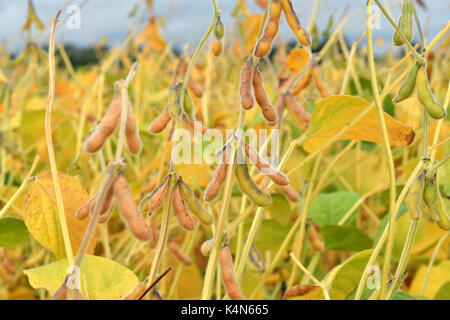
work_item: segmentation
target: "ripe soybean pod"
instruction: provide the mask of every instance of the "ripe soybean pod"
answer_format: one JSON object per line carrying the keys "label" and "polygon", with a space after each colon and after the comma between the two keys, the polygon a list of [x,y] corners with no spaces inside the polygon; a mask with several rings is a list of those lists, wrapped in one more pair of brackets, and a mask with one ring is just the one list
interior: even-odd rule
{"label": "ripe soybean pod", "polygon": [[221,162],[216,169],[212,180],[205,190],[204,197],[205,201],[211,201],[215,199],[219,193],[224,182],[226,178],[228,165],[227,163],[229,147],[227,143],[222,153],[222,158]]}
{"label": "ripe soybean pod", "polygon": [[127,147],[130,152],[134,154],[138,154],[140,151],[142,147],[142,143],[140,137],[139,138],[138,126],[134,116],[130,101],[129,100],[127,96],[128,104],[128,108],[126,124],[126,128],[125,132]]}
{"label": "ripe soybean pod", "polygon": [[[100,216],[98,222],[101,223],[105,222],[105,218],[107,219],[114,206],[113,195],[113,191],[111,186],[106,195],[102,208],[100,212]],[[75,213],[75,217],[78,219],[85,219],[92,211],[98,198],[98,194],[94,195],[87,203],[78,209]]]}
{"label": "ripe soybean pod", "polygon": [[292,117],[293,116],[294,121],[300,129],[300,130],[305,131],[308,129],[311,117],[311,114],[308,112],[297,103],[295,99],[291,94],[287,94],[285,97],[286,106],[288,107],[288,111],[290,111]]}
{"label": "ripe soybean pod", "polygon": [[221,248],[220,253],[219,262],[220,262],[222,278],[226,291],[228,295],[231,300],[248,300],[246,296],[243,293],[236,279],[235,273],[233,267],[233,261],[230,250],[228,244],[227,244]]}
{"label": "ripe soybean pod", "polygon": [[418,96],[421,103],[425,108],[427,112],[432,118],[437,119],[441,119],[445,118],[447,114],[445,109],[435,99],[429,87],[427,74],[424,67],[421,67],[418,72],[416,84]]}
{"label": "ripe soybean pod", "polygon": [[300,284],[292,287],[287,290],[286,291],[283,295],[282,300],[286,300],[290,298],[306,295],[314,289],[319,287],[315,285],[306,285]]}
{"label": "ripe soybean pod", "polygon": [[123,175],[119,175],[113,183],[114,194],[117,199],[120,212],[124,218],[128,226],[131,233],[138,239],[142,241],[147,241],[151,239],[152,235],[151,231],[139,213],[138,209],[135,203],[127,182]]}
{"label": "ripe soybean pod", "polygon": [[85,151],[89,153],[94,153],[101,149],[106,140],[115,130],[118,124],[119,119],[121,114],[121,110],[122,98],[119,90],[116,90],[114,97],[112,101],[109,106],[106,114],[92,134],[86,139],[84,146]]}
{"label": "ripe soybean pod", "polygon": [[[78,289],[69,289],[67,285],[70,275],[67,275],[65,279],[63,284],[59,287],[50,298],[50,300],[69,300],[69,298],[75,300],[86,300],[86,299]],[[71,293],[71,298],[70,296]]]}
{"label": "ripe soybean pod", "polygon": [[257,102],[266,120],[271,123],[276,122],[278,117],[276,111],[270,102],[264,87],[262,75],[261,74],[257,67],[255,67],[253,73],[253,80],[252,80],[254,95]]}
{"label": "ripe soybean pod", "polygon": [[281,6],[286,18],[286,20],[289,26],[294,33],[299,43],[305,46],[311,46],[311,39],[309,34],[301,25],[297,15],[293,7],[291,0],[281,0]]}
{"label": "ripe soybean pod", "polygon": [[172,201],[175,215],[178,221],[183,228],[187,230],[194,230],[195,226],[195,225],[192,219],[189,214],[186,210],[185,206],[180,190],[179,183],[177,183],[174,188],[173,200]]}
{"label": "ripe soybean pod", "polygon": [[167,104],[163,111],[162,110],[161,114],[152,121],[149,127],[149,131],[152,133],[158,133],[164,130],[171,119],[169,112],[169,105]]}
{"label": "ripe soybean pod", "polygon": [[195,214],[201,222],[207,225],[211,225],[213,223],[213,219],[211,215],[204,209],[189,186],[180,178],[179,183],[180,190],[183,199],[188,206],[191,212]]}
{"label": "ripe soybean pod", "polygon": [[259,188],[251,177],[249,171],[247,163],[244,155],[242,155],[244,163],[236,163],[235,174],[240,188],[258,207],[267,207],[271,205],[272,201],[271,197]]}
{"label": "ripe soybean pod", "polygon": [[[142,199],[139,205],[139,211],[142,213],[146,212],[149,216],[156,210],[160,207],[163,201],[167,191],[169,182],[169,176],[167,176],[162,184],[161,184],[149,195]],[[149,202],[148,206],[146,203]]]}
{"label": "ripe soybean pod", "polygon": [[264,28],[262,37],[258,41],[256,45],[255,52],[255,57],[261,58],[265,56],[269,53],[273,40],[277,33],[279,28],[279,22],[281,13],[281,9],[280,0],[273,0],[270,6],[268,20]]}
{"label": "ripe soybean pod", "polygon": [[244,109],[248,110],[252,108],[254,104],[254,100],[252,92],[252,85],[253,69],[252,60],[250,56],[246,61],[246,62],[241,72],[240,79],[240,87],[241,105]]}
{"label": "ripe soybean pod", "polygon": [[299,196],[297,191],[290,185],[285,185],[287,186],[280,186],[281,191],[285,194],[290,201],[294,202],[298,202],[299,200]]}
{"label": "ripe soybean pod", "polygon": [[400,87],[398,92],[396,96],[392,101],[396,103],[404,100],[410,97],[414,91],[416,84],[417,75],[420,68],[420,64],[416,64],[409,72],[407,77]]}
{"label": "ripe soybean pod", "polygon": [[[402,6],[402,12],[399,21],[398,26],[401,31],[408,41],[411,41],[413,36],[413,15],[414,7],[413,0],[404,0]],[[403,44],[403,41],[399,33],[396,30],[393,37],[393,41],[396,46],[399,46]]]}
{"label": "ripe soybean pod", "polygon": [[215,41],[212,46],[211,49],[211,53],[212,51],[213,55],[217,57],[220,56],[223,50],[223,41],[221,40],[219,41]]}
{"label": "ripe soybean pod", "polygon": [[423,203],[424,183],[424,176],[425,175],[421,174],[415,178],[411,186],[406,202],[411,219],[415,220],[419,220],[421,216],[421,212]]}
{"label": "ripe soybean pod", "polygon": [[310,243],[311,247],[314,251],[323,251],[324,249],[324,243],[320,237],[314,224],[312,224],[309,229],[308,232],[308,239]]}
{"label": "ripe soybean pod", "polygon": [[285,186],[289,184],[289,180],[287,176],[274,168],[261,157],[255,149],[246,143],[244,143],[244,150],[247,156],[253,164],[254,163],[261,173],[268,176],[276,184],[281,186]]}
{"label": "ripe soybean pod", "polygon": [[169,112],[170,116],[174,119],[180,119],[182,115],[183,111],[183,107],[181,104],[181,98],[182,82],[178,82],[175,86],[169,89],[168,101],[169,103]]}

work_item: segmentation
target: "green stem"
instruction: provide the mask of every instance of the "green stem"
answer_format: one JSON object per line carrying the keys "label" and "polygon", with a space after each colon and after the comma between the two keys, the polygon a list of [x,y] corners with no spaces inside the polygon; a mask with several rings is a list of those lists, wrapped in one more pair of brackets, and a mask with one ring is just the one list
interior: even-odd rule
{"label": "green stem", "polygon": [[[373,49],[372,28],[367,23],[366,28],[367,38],[368,58],[371,84],[372,86],[379,123],[382,135],[386,158],[389,171],[390,198],[389,207],[389,232],[382,274],[382,279],[380,295],[380,299],[384,299],[386,291],[387,279],[390,267],[390,262],[395,231],[395,216],[394,211],[396,196],[395,171],[386,122],[384,117],[384,113],[378,87],[375,68]],[[371,12],[368,8],[372,5],[372,0],[368,0],[367,5],[367,21],[371,21]]]}
{"label": "green stem", "polygon": [[54,45],[56,26],[61,11],[59,11],[54,20],[49,43],[49,88],[48,99],[45,112],[45,135],[53,183],[56,197],[57,209],[59,221],[61,228],[65,249],[66,255],[69,265],[73,265],[74,260],[72,246],[69,232],[66,219],[62,195],[59,182],[58,172],[54,150],[52,137],[51,122],[51,118],[55,89],[55,68]]}

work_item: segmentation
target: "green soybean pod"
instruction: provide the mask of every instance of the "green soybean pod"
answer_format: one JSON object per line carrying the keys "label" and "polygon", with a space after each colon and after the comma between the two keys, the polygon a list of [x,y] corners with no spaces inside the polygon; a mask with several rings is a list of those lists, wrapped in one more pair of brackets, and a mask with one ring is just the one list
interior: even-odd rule
{"label": "green soybean pod", "polygon": [[244,164],[237,163],[235,171],[236,177],[240,188],[254,203],[260,207],[267,207],[272,204],[272,200],[270,196],[263,191],[259,189],[255,182],[251,177],[249,173],[247,162],[243,163]]}
{"label": "green soybean pod", "polygon": [[411,186],[408,196],[406,200],[407,207],[412,220],[419,220],[421,216],[421,210],[423,202],[424,186],[424,179],[423,174],[421,174],[415,178]]}
{"label": "green soybean pod", "polygon": [[440,228],[445,231],[449,231],[450,229],[450,220],[447,213],[440,193],[438,184],[436,180],[435,179],[434,187],[435,193],[437,198],[432,209],[434,212],[432,215],[433,220],[435,221],[439,228]]}
{"label": "green soybean pod", "polygon": [[172,118],[176,119],[180,119],[183,112],[183,109],[181,103],[181,91],[182,83],[180,82],[173,87],[169,89],[169,94],[168,98],[169,106],[169,113]]}
{"label": "green soybean pod", "polygon": [[416,64],[409,72],[407,77],[403,83],[400,87],[396,97],[392,100],[392,101],[396,103],[404,100],[410,97],[413,93],[416,86],[416,81],[418,72],[420,68],[419,64]]}
{"label": "green soybean pod", "polygon": [[189,92],[186,89],[185,93],[183,107],[184,111],[187,115],[191,121],[195,121],[194,108],[194,104],[193,99]]}
{"label": "green soybean pod", "polygon": [[195,214],[201,222],[207,225],[211,225],[213,223],[213,219],[211,215],[204,209],[189,186],[180,178],[179,182],[179,186],[183,199],[188,206],[191,212]]}
{"label": "green soybean pod", "polygon": [[422,104],[425,108],[427,112],[432,118],[436,119],[440,119],[445,118],[447,114],[445,109],[435,99],[429,87],[427,75],[424,67],[421,67],[418,72],[417,77],[417,91],[419,99]]}
{"label": "green soybean pod", "polygon": [[[408,41],[411,41],[413,36],[413,13],[414,7],[413,0],[404,0],[402,7],[402,11],[401,16],[399,20],[398,26],[400,30],[404,35]],[[403,44],[403,41],[399,33],[396,30],[393,37],[394,45],[399,46]]]}
{"label": "green soybean pod", "polygon": [[219,41],[223,38],[224,34],[224,25],[222,21],[220,14],[216,19],[213,30],[214,36],[215,37],[217,41]]}

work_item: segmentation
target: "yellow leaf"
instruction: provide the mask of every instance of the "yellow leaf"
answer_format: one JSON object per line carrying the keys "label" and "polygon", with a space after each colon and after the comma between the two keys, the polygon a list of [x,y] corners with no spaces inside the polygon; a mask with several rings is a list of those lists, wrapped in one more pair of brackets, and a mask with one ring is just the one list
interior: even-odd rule
{"label": "yellow leaf", "polygon": [[[81,291],[85,297],[94,300],[115,300],[120,299],[125,296],[138,284],[138,280],[136,276],[132,271],[120,264],[112,260],[97,256],[90,255],[86,255],[83,260],[80,272],[80,281]],[[68,266],[67,259],[63,259],[37,268],[23,270],[28,277],[30,283],[33,288],[46,288],[51,295],[61,286],[65,279]]]}
{"label": "yellow leaf", "polygon": [[[23,207],[25,224],[34,238],[44,246],[52,251],[58,260],[66,256],[64,244],[57,208],[56,201],[51,172],[47,171],[39,175],[34,183],[26,194]],[[89,219],[81,220],[74,218],[75,211],[89,200],[89,195],[77,179],[66,174],[59,172],[59,181],[63,199],[65,214],[73,249],[75,254],[79,247],[88,224]],[[89,253],[93,252],[95,244],[95,235],[90,245]]]}
{"label": "yellow leaf", "polygon": [[[424,292],[424,296],[428,298],[432,299],[439,290],[446,282],[450,281],[450,260],[445,260],[440,263],[434,266],[431,270],[427,285]],[[414,278],[411,284],[409,292],[412,295],[419,295],[427,268],[427,266],[423,264],[419,269]]]}
{"label": "yellow leaf", "polygon": [[295,48],[290,51],[287,61],[288,68],[294,73],[298,73],[300,72],[307,66],[310,59],[310,54],[308,50],[302,48],[302,49]]}
{"label": "yellow leaf", "polygon": [[[314,109],[309,127],[306,133],[307,139],[303,146],[306,151],[311,152],[313,151],[344,127],[362,111],[369,105],[368,101],[359,97],[343,95],[337,95],[328,97],[320,101]],[[382,137],[376,110],[374,108],[352,127],[339,137],[339,140],[358,140],[378,143],[382,143]],[[405,146],[411,144],[414,138],[415,134],[412,128],[384,113],[386,123],[391,146]]]}

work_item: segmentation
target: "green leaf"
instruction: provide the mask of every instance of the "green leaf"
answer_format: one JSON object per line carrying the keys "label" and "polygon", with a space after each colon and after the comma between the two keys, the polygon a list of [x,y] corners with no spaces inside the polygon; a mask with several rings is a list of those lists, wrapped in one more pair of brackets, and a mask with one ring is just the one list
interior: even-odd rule
{"label": "green leaf", "polygon": [[291,220],[293,213],[291,209],[290,210],[290,205],[288,201],[284,195],[276,193],[277,194],[271,194],[272,200],[272,205],[267,209],[271,212],[271,217],[283,225],[287,225]]}
{"label": "green leaf", "polygon": [[374,250],[370,249],[368,250],[362,251],[355,254],[344,262],[333,269],[328,274],[326,278],[326,283],[330,285],[331,288],[330,293],[331,300],[346,300],[357,288],[361,277],[373,251]]}
{"label": "green leaf", "polygon": [[[352,192],[332,192],[334,193],[323,194],[319,194],[314,200],[308,212],[309,216],[320,226],[331,225],[337,225],[347,212],[360,198],[359,194]],[[346,225],[351,224],[355,219],[356,214],[359,210],[358,207],[352,214],[350,218],[345,223]]]}
{"label": "green leaf", "polygon": [[[80,275],[81,279],[81,290],[83,294],[93,300],[111,300],[120,299],[126,295],[138,284],[138,280],[136,276],[131,270],[112,260],[97,256],[90,255],[86,255],[82,262]],[[51,295],[61,286],[65,279],[68,268],[68,263],[66,258],[37,268],[23,270],[28,277],[30,283],[33,288],[46,288]]]}
{"label": "green leaf", "polygon": [[343,226],[330,225],[321,227],[320,232],[325,242],[325,247],[327,250],[346,251],[360,251],[371,248],[373,244],[373,240],[361,230],[355,227],[351,226]]}
{"label": "green leaf", "polygon": [[284,226],[277,221],[273,219],[263,220],[262,222],[260,231],[256,239],[255,244],[259,250],[277,250],[285,239],[286,235],[289,231],[291,224]]}
{"label": "green leaf", "polygon": [[427,300],[427,298],[422,296],[414,296],[407,293],[403,291],[399,290],[398,290],[393,294],[392,299],[393,300]]}
{"label": "green leaf", "polygon": [[16,217],[5,217],[0,220],[0,247],[11,248],[15,247],[21,244],[26,241],[29,234],[29,232],[25,225],[24,220]]}
{"label": "green leaf", "polygon": [[450,300],[450,281],[448,281],[441,287],[434,297],[434,300]]}

